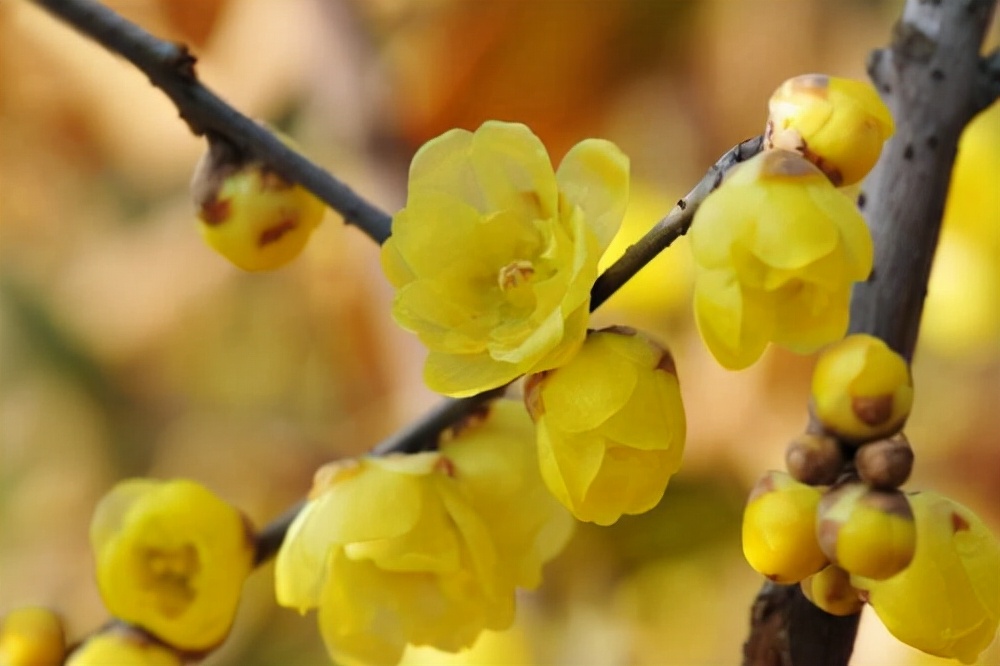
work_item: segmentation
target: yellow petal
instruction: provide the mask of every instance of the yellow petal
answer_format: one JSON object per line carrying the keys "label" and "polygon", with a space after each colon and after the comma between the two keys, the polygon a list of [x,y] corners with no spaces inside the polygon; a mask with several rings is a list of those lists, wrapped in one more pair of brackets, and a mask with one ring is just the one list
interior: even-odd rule
{"label": "yellow petal", "polygon": [[486,212],[510,210],[527,219],[542,219],[552,217],[557,213],[557,184],[547,152],[541,141],[524,124],[493,121],[487,121],[475,132],[469,157],[487,206]]}
{"label": "yellow petal", "polygon": [[559,166],[557,176],[560,192],[564,194],[569,204],[580,207],[589,228],[597,238],[601,253],[606,250],[620,227],[627,206],[629,193],[629,160],[614,143],[597,139],[589,139],[576,144],[565,156]]}
{"label": "yellow petal", "polygon": [[523,372],[518,365],[495,360],[488,353],[474,354],[453,354],[431,351],[428,355],[424,369],[424,380],[428,387],[439,393],[454,397],[465,397],[507,384],[517,378]]}

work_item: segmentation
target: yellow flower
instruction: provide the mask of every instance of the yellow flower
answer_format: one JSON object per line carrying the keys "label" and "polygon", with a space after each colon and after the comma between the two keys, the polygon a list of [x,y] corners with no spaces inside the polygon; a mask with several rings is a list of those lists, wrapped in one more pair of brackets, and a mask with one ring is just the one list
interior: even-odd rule
{"label": "yellow flower", "polygon": [[884,143],[894,133],[894,122],[888,109],[870,84],[858,81],[816,74],[796,76],[786,81],[775,91],[769,102],[769,117],[766,135],[767,146],[800,152],[822,170],[836,186],[850,185],[863,179],[878,160]]}
{"label": "yellow flower", "polygon": [[824,429],[852,442],[862,442],[892,435],[901,428],[909,415],[913,399],[913,386],[907,362],[878,338],[865,334],[856,334],[847,337],[823,351],[814,369],[811,385],[811,408]]}
{"label": "yellow flower", "polygon": [[513,622],[515,585],[537,586],[542,564],[562,548],[569,534],[569,517],[544,496],[533,462],[530,421],[520,405],[502,402],[493,407],[484,422],[468,424],[437,452],[371,458],[331,465],[319,471],[313,497],[292,524],[276,562],[276,588],[278,603],[304,611],[318,606],[321,632],[332,658],[340,664],[393,664],[399,661],[407,644],[426,645],[453,652],[470,646],[483,629],[505,629]]}
{"label": "yellow flower", "polygon": [[158,644],[127,630],[117,628],[97,634],[91,637],[72,653],[67,661],[65,666],[182,666],[183,662],[179,655]]}
{"label": "yellow flower", "polygon": [[872,269],[873,249],[869,232],[852,201],[836,190],[819,170],[796,154],[771,149],[734,168],[719,188],[709,195],[698,210],[689,235],[696,266],[694,309],[700,334],[719,363],[730,369],[743,369],[756,361],[770,341],[800,353],[810,353],[843,336],[847,328],[850,291],[853,282],[865,279]]}
{"label": "yellow flower", "polygon": [[902,642],[933,655],[958,659],[965,663],[973,663],[979,654],[994,640],[1000,620],[1000,543],[981,520],[969,509],[937,493],[921,492],[909,496],[917,527],[916,553],[910,565],[897,575],[880,582],[855,576],[851,580],[855,586],[867,590],[869,602],[890,632]]}
{"label": "yellow flower", "polygon": [[160,481],[144,479],[132,479],[120,483],[100,501],[92,519],[90,537],[96,560],[98,584],[105,604],[115,617],[145,629],[166,643],[185,650],[199,651],[214,647],[226,637],[234,617],[244,580],[252,568],[255,545],[241,513],[198,484],[187,480]]}
{"label": "yellow flower", "polygon": [[525,372],[545,370],[563,364],[584,340],[589,313],[589,293],[596,276],[599,259],[620,225],[628,197],[628,160],[612,143],[591,138],[572,147],[555,174],[542,142],[524,125],[489,121],[474,133],[454,129],[427,143],[416,154],[410,168],[407,204],[394,218],[391,237],[382,248],[382,266],[397,291],[392,314],[401,326],[416,333],[429,351],[424,372],[425,381],[434,391],[453,396],[466,396],[506,384]]}
{"label": "yellow flower", "polygon": [[683,452],[686,424],[677,377],[670,354],[647,338],[626,328],[592,332],[578,353],[563,367],[528,378],[525,398],[537,426],[539,460],[543,479],[554,496],[579,519],[608,526],[625,514],[640,514],[654,507],[662,497],[670,477],[678,470]]}
{"label": "yellow flower", "polygon": [[272,270],[287,264],[300,254],[312,232],[323,219],[325,204],[300,185],[290,182],[259,162],[236,164],[225,161],[227,156],[212,148],[201,161],[192,181],[192,195],[198,208],[199,230],[206,243],[237,266],[248,271]]}
{"label": "yellow flower", "polygon": [[65,647],[65,640],[61,619],[53,612],[44,608],[27,607],[13,610],[3,620],[0,630],[0,666],[58,666],[62,664]]}

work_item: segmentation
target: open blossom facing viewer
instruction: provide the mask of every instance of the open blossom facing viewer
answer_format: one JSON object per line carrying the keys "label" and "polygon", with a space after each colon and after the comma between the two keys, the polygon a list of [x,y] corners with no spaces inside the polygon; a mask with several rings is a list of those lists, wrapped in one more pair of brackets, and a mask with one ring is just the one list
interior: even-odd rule
{"label": "open blossom facing viewer", "polygon": [[870,233],[852,201],[834,187],[821,171],[796,153],[770,149],[732,169],[720,187],[708,196],[697,212],[689,234],[696,267],[694,307],[697,325],[706,345],[721,365],[732,370],[746,368],[758,359],[770,341],[799,353],[811,353],[843,336],[847,328],[850,291],[854,282],[866,279],[872,269],[873,249]]}
{"label": "open blossom facing viewer", "polygon": [[429,351],[423,376],[430,389],[458,398],[503,385],[523,374],[559,366],[576,351],[584,339],[589,313],[589,293],[597,274],[598,260],[619,228],[628,198],[628,160],[612,143],[590,138],[571,148],[555,174],[542,142],[524,125],[489,120],[474,133],[454,129],[424,144],[411,163],[406,207],[394,216],[391,238],[383,245],[382,266],[397,291],[392,314],[401,326],[416,333]]}
{"label": "open blossom facing viewer", "polygon": [[654,507],[662,497],[671,476],[679,469],[685,441],[686,424],[677,376],[670,353],[645,336],[630,329],[618,328],[592,332],[577,355],[561,368],[528,377],[524,397],[537,426],[539,463],[547,487],[578,519],[604,525],[615,523],[623,514],[640,514]]}
{"label": "open blossom facing viewer", "polygon": [[318,607],[320,629],[332,659],[345,666],[398,663],[407,644],[426,645],[453,652],[471,645],[483,629],[506,629],[514,620],[515,586],[533,587],[539,585],[542,565],[566,545],[572,523],[569,515],[545,492],[535,464],[532,425],[521,404],[499,400],[484,417],[476,417],[436,452],[367,458],[331,464],[318,472],[311,499],[293,523],[275,563],[278,603],[304,611]]}
{"label": "open blossom facing viewer", "polygon": [[105,605],[115,617],[143,628],[167,644],[188,651],[208,650],[219,644],[228,633],[234,617],[244,581],[253,565],[254,543],[242,514],[199,484],[186,480],[159,481],[148,479],[131,479],[117,484],[98,504],[91,523],[90,536],[97,567],[97,580]]}

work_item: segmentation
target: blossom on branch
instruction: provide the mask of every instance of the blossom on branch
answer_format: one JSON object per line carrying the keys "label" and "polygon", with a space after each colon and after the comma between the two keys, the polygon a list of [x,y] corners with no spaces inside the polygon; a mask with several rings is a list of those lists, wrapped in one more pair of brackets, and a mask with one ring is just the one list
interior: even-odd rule
{"label": "blossom on branch", "polygon": [[514,620],[515,586],[533,587],[539,585],[542,565],[565,546],[572,520],[545,492],[534,461],[531,423],[521,404],[500,400],[485,414],[462,426],[437,452],[365,458],[328,465],[318,472],[310,501],[293,522],[275,563],[277,602],[303,611],[318,607],[321,633],[332,658],[344,666],[398,663],[407,644],[426,645],[453,652],[470,646],[483,629],[507,629]]}
{"label": "blossom on branch", "polygon": [[729,369],[743,369],[756,361],[770,341],[799,353],[810,353],[843,336],[847,328],[851,285],[869,275],[874,257],[870,233],[852,201],[834,187],[822,172],[796,153],[770,149],[732,169],[719,188],[708,196],[696,213],[689,235],[696,266],[694,306],[696,321],[703,340],[720,364]]}
{"label": "blossom on branch", "polygon": [[117,484],[98,504],[91,523],[90,538],[96,560],[98,585],[106,606],[116,618],[141,627],[169,645],[188,651],[208,650],[221,643],[228,633],[236,611],[244,580],[253,567],[254,543],[243,514],[200,485],[188,480],[159,481],[147,479],[132,479]]}
{"label": "blossom on branch", "polygon": [[628,198],[628,159],[610,142],[588,138],[572,148],[554,173],[543,143],[524,125],[490,120],[473,133],[454,129],[428,142],[416,154],[410,168],[407,204],[393,219],[392,234],[381,250],[384,273],[397,290],[392,315],[401,326],[416,333],[429,351],[423,376],[430,389],[451,396],[467,396],[506,384],[522,374],[558,367],[574,354],[585,337],[591,288],[596,278],[598,262],[620,225]]}
{"label": "blossom on branch", "polygon": [[624,514],[640,514],[654,507],[661,499],[671,476],[678,470],[684,447],[686,424],[677,376],[670,353],[648,338],[629,329],[610,329],[591,333],[578,353],[563,367],[528,377],[524,398],[537,425],[539,462],[545,483],[558,500],[579,519],[603,525],[613,524]]}

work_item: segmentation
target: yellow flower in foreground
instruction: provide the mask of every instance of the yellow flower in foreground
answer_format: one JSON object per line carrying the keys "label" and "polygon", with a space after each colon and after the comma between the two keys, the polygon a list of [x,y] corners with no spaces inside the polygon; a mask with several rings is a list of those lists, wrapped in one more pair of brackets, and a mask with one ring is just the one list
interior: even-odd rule
{"label": "yellow flower in foreground", "polygon": [[28,607],[13,610],[5,617],[0,625],[0,666],[58,666],[62,664],[65,647],[64,631],[59,616],[45,608]]}
{"label": "yellow flower in foreground", "polygon": [[242,514],[200,485],[188,480],[159,481],[144,479],[131,479],[120,483],[98,503],[91,523],[90,538],[96,559],[98,584],[106,606],[115,617],[145,629],[166,643],[185,650],[197,651],[212,648],[226,637],[234,617],[244,580],[252,569],[254,544]]}
{"label": "yellow flower in foreground", "polygon": [[796,76],[782,84],[769,99],[769,116],[766,137],[768,147],[798,151],[822,170],[835,185],[850,185],[863,179],[879,159],[884,142],[894,133],[894,122],[888,109],[870,83],[816,74]]}
{"label": "yellow flower in foreground", "polygon": [[590,138],[571,148],[555,174],[543,144],[527,127],[519,124],[489,121],[474,133],[454,129],[428,142],[416,153],[410,169],[407,205],[394,217],[391,237],[382,248],[382,266],[397,291],[392,314],[401,326],[416,333],[429,351],[423,377],[430,388],[446,395],[465,396],[506,384],[525,372],[545,370],[563,364],[584,341],[589,312],[589,293],[596,276],[599,259],[620,225],[628,197],[628,159],[611,143]]}
{"label": "yellow flower in foreground", "polygon": [[869,602],[890,632],[902,642],[933,655],[958,659],[965,663],[973,663],[979,654],[994,640],[1000,620],[1000,543],[981,520],[969,509],[935,492],[921,492],[908,496],[917,525],[916,552],[910,565],[900,573],[886,580],[876,581],[855,576],[851,581],[856,587],[867,590]]}
{"label": "yellow flower in foreground", "polygon": [[125,630],[113,629],[91,637],[71,654],[65,666],[182,666],[183,662],[180,656],[164,647]]}
{"label": "yellow flower in foreground", "polygon": [[592,332],[576,356],[560,368],[528,378],[525,399],[537,424],[539,461],[543,477],[552,494],[581,520],[608,526],[625,514],[640,514],[654,507],[662,497],[669,480],[679,467],[684,447],[686,422],[677,377],[670,354],[643,335],[624,329]]}
{"label": "yellow flower in foreground", "polygon": [[483,629],[505,629],[513,622],[515,585],[532,586],[539,584],[541,565],[561,549],[569,535],[570,519],[546,494],[535,467],[530,420],[521,405],[507,401],[494,404],[484,421],[469,423],[437,452],[363,459],[326,466],[318,472],[312,498],[293,523],[275,564],[277,602],[304,611],[318,606],[321,632],[332,659],[343,665],[398,664],[407,644],[426,645],[453,652],[470,646]]}
{"label": "yellow flower in foreground", "polygon": [[694,307],[697,324],[704,341],[720,364],[730,369],[743,369],[756,361],[770,341],[800,353],[810,353],[843,336],[847,329],[850,291],[853,282],[867,278],[874,258],[871,238],[864,221],[852,201],[836,190],[819,170],[794,152],[769,150],[734,168],[719,188],[708,196],[697,212],[689,234],[696,267]]}

